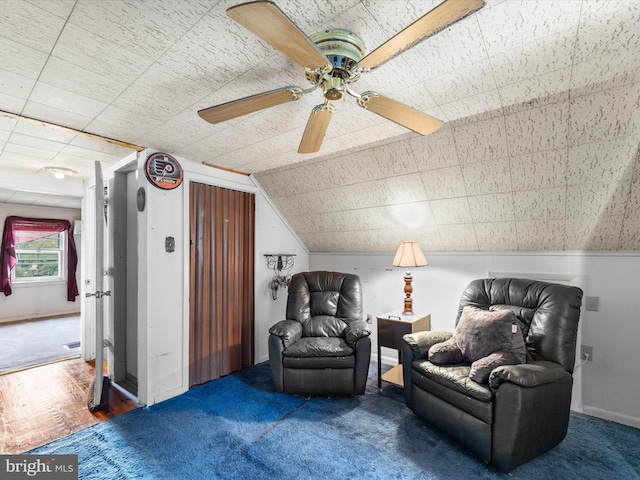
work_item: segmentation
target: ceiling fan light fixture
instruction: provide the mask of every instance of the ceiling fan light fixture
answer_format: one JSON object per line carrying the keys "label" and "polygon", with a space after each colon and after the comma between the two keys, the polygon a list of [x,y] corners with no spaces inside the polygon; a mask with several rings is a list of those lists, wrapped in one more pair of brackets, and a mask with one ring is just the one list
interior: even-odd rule
{"label": "ceiling fan light fixture", "polygon": [[47,172],[52,174],[55,178],[59,179],[63,179],[67,176],[77,174],[78,172],[72,169],[67,168],[63,167],[53,166],[48,166],[44,168]]}
{"label": "ceiling fan light fixture", "polygon": [[344,82],[342,78],[338,77],[332,77],[323,81],[322,85],[325,98],[333,101],[342,99],[344,95]]}

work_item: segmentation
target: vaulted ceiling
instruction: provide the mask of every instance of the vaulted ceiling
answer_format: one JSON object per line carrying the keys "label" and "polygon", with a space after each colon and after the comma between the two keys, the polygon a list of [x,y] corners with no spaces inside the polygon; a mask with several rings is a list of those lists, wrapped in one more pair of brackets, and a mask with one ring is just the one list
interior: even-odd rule
{"label": "vaulted ceiling", "polygon": [[[312,107],[323,102],[320,91],[304,95],[300,100],[212,126],[195,114],[202,108],[288,85],[308,86],[302,69],[227,17],[224,11],[238,1],[177,0],[173,1],[5,0],[0,16],[0,109],[11,115],[0,115],[0,169],[48,175],[45,166],[71,168],[76,179],[89,178],[96,158],[108,167],[131,152],[130,148],[77,134],[76,130],[164,151],[194,161],[252,173],[311,251],[394,251],[399,241],[416,238],[427,251],[640,250],[640,171],[637,166],[640,128],[640,3],[633,0],[487,0],[485,7],[378,68],[363,75],[353,88],[359,92],[372,89],[445,121],[443,129],[425,138],[357,106],[351,97],[335,103],[335,113],[320,151],[306,156],[295,153]],[[278,6],[307,34],[332,26],[357,31],[370,51],[439,3],[431,0],[277,0]],[[0,181],[0,201],[12,202],[11,188]],[[73,130],[52,129],[41,122],[65,126]]]}

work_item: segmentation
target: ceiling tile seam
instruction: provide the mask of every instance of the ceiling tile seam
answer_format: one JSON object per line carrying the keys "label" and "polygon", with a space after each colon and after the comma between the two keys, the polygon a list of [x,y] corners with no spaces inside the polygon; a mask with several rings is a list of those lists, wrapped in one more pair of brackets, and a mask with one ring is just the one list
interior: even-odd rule
{"label": "ceiling tile seam", "polygon": [[[631,180],[627,186],[627,192],[625,196],[624,206],[622,210],[622,216],[621,214],[622,220],[618,227],[618,240],[616,243],[617,247],[620,248],[622,243],[622,236],[623,228],[628,217],[627,216],[628,212],[628,208],[631,202],[631,197],[633,189],[633,180]],[[635,171],[635,164],[634,169]]]}
{"label": "ceiling tile seam", "polygon": [[[363,207],[345,209],[335,210],[324,210],[308,212],[297,215],[289,215],[288,218],[303,217],[308,217],[314,215],[321,215],[339,213],[343,213],[356,212],[360,210],[368,210],[377,208],[381,208],[396,207],[402,205],[409,205],[419,203],[424,203],[431,202],[431,200],[417,200],[415,201],[408,201],[400,203],[394,203],[376,204]],[[430,209],[433,214],[430,203],[429,204]],[[458,198],[464,198],[462,197],[455,197]],[[303,194],[297,194],[300,195],[305,195]],[[442,199],[445,200],[450,200],[448,199]]]}
{"label": "ceiling tile seam", "polygon": [[576,99],[608,91],[619,88],[622,88],[629,85],[634,85],[640,83],[640,78],[636,77],[640,72],[640,67],[635,70],[636,75],[630,77],[626,76],[624,81],[615,78],[587,85],[572,89],[570,88],[572,99]]}
{"label": "ceiling tile seam", "polygon": [[305,169],[312,165],[319,164],[323,162],[335,160],[346,159],[352,155],[368,149],[364,149],[338,155],[329,154],[308,159],[304,159],[299,162],[285,165],[258,172],[257,175],[266,177],[269,176],[281,176],[282,173],[289,172],[301,169]]}
{"label": "ceiling tile seam", "polygon": [[566,230],[566,225],[567,221],[566,217],[569,205],[569,187],[568,183],[569,169],[569,155],[571,147],[572,132],[571,134],[572,116],[573,92],[572,92],[574,64],[575,55],[578,44],[578,38],[582,21],[583,7],[583,0],[580,4],[580,11],[578,15],[578,19],[571,56],[571,63],[568,94],[568,111],[566,139],[566,156],[567,160],[565,164],[564,180],[565,186],[564,210],[565,214],[565,232],[564,237],[563,250],[566,250],[568,245],[569,240]]}
{"label": "ceiling tile seam", "polygon": [[[350,9],[357,5],[359,3],[375,23],[382,33],[383,32],[389,38],[394,35],[400,32],[389,32],[376,20],[376,16],[368,9],[366,3],[362,0],[357,1]],[[336,15],[330,19],[327,23],[334,21],[338,17],[343,13]],[[372,51],[380,45],[376,45],[378,46],[373,47],[370,51]],[[371,52],[366,52],[367,54]]]}
{"label": "ceiling tile seam", "polygon": [[[120,108],[115,106],[114,103],[148,71],[165,55],[188,33],[206,17],[208,16],[212,9],[218,6],[220,0],[214,4],[195,22],[178,37],[160,54],[145,68],[141,70],[136,78],[131,81],[126,87],[122,89],[118,95],[114,97],[108,105],[97,114],[92,121],[97,120],[100,115],[106,111],[109,107]],[[160,128],[168,123],[174,116],[156,126],[150,127],[151,130],[147,130],[135,138],[128,140],[134,144],[137,139],[149,134],[152,130]],[[189,107],[184,109],[183,112],[191,109],[194,104]],[[80,26],[74,25],[75,26],[84,30],[84,28]],[[131,112],[135,113],[139,114],[139,112]],[[203,138],[208,138],[208,136]]]}
{"label": "ceiling tile seam", "polygon": [[[440,103],[432,93],[427,82],[422,82],[423,87],[434,101],[436,108],[440,108],[453,105],[462,101],[476,97],[481,94],[491,91],[491,89],[485,90],[481,92],[458,98],[449,102],[444,103]],[[490,60],[486,46],[486,42],[484,38],[484,35],[480,26],[478,18],[478,13],[480,10],[473,13],[469,18],[473,17],[478,27],[478,31],[480,32],[483,44],[483,48],[486,58]],[[500,98],[500,105],[504,105],[499,92],[498,86],[493,73],[493,68],[490,61],[490,65],[492,70],[493,83]],[[414,69],[409,64],[409,67],[416,77],[420,79],[420,75],[415,73]],[[424,40],[427,40],[431,37],[428,37]],[[446,122],[451,124],[451,121]]]}
{"label": "ceiling tile seam", "polygon": [[[378,232],[401,231],[413,231],[417,232],[425,228],[435,228],[439,226],[434,224],[426,224],[418,227],[387,227],[355,228],[335,229],[309,230],[301,231],[298,233],[307,235],[312,234],[348,233],[361,232]],[[467,224],[444,224],[442,226],[469,225]]]}
{"label": "ceiling tile seam", "polygon": [[488,61],[492,76],[493,80],[493,85],[495,86],[500,102],[501,109],[505,107],[501,89],[497,81],[493,64],[492,58],[489,54],[488,48],[487,48],[485,35],[481,27],[479,19],[477,13],[474,13],[474,18],[481,36],[484,53],[485,57]]}
{"label": "ceiling tile seam", "polygon": [[[352,187],[355,185],[364,185],[376,182],[408,176],[412,176],[415,175],[420,176],[421,172],[417,171],[415,172],[402,173],[400,174],[383,176],[364,181],[355,181],[351,183],[347,183],[337,186],[330,186],[322,188],[312,189],[307,189],[303,192],[294,194],[286,194],[278,196],[272,198],[277,199],[286,198],[295,195],[301,195],[320,192],[337,189]],[[423,178],[420,178],[421,183]],[[388,205],[394,205],[393,203]]]}
{"label": "ceiling tile seam", "polygon": [[338,155],[331,153],[308,159],[304,159],[295,163],[272,168],[259,172],[260,175],[277,175],[290,170],[294,170],[300,168],[306,168],[307,166],[323,162],[329,160],[338,160],[342,158],[346,159],[352,155],[364,152],[373,148],[385,146],[404,141],[408,139],[411,134],[410,132],[400,136],[400,138],[394,139],[394,138],[375,141],[365,145],[361,145],[339,152]]}
{"label": "ceiling tile seam", "polygon": [[[420,182],[422,185],[424,194],[427,199],[427,205],[430,213],[435,222],[437,222],[432,206],[429,200],[429,195],[427,191],[427,188],[424,182],[424,178],[418,166],[416,159],[416,154],[411,146],[411,142],[408,142],[408,148],[410,149],[414,161],[418,171],[417,172],[420,178]],[[438,233],[439,236],[441,241],[442,239],[439,231]]]}
{"label": "ceiling tile seam", "polygon": [[[200,109],[198,105],[202,103],[210,97],[214,91],[212,91],[194,102],[176,115],[178,116],[184,113],[194,112]],[[160,56],[157,58],[159,59],[164,55],[185,35],[189,32],[211,12],[221,2],[217,2],[196,22],[180,37]],[[251,70],[256,69],[261,65],[265,64],[269,65],[273,64],[272,58],[280,56],[276,51],[272,55],[242,73],[244,74]],[[239,148],[225,152],[224,155],[243,150],[248,146],[261,143],[258,141],[251,144],[246,144],[241,148]],[[227,82],[220,86],[218,90],[222,89],[228,85],[238,81],[238,76],[232,78]],[[243,120],[259,115],[262,112],[255,112],[250,114],[242,116]],[[197,140],[199,142],[219,133],[219,131],[209,134]],[[294,130],[300,127],[295,127],[281,133],[281,135]],[[158,128],[163,126],[172,120],[170,119],[162,123]],[[150,132],[146,132],[138,138],[148,134]],[[260,38],[259,41],[264,43]],[[183,148],[186,144],[180,147]]]}
{"label": "ceiling tile seam", "polygon": [[47,55],[47,57],[39,72],[38,76],[35,80],[31,89],[28,95],[27,94],[27,99],[20,112],[20,115],[24,115],[24,111],[36,87],[39,82],[42,75],[48,64],[53,52],[55,49],[68,23],[69,19],[76,7],[76,3],[75,2],[66,18],[62,27],[58,33],[54,42],[50,50]]}
{"label": "ceiling tile seam", "polygon": [[623,217],[620,235],[618,241],[617,249],[620,250],[623,246],[623,237],[624,227],[627,221],[632,219],[629,218],[630,213],[629,211],[631,207],[631,199],[633,188],[634,183],[634,179],[640,178],[640,143],[636,150],[635,160],[631,175],[631,180],[629,188],[628,196],[623,212]]}
{"label": "ceiling tile seam", "polygon": [[[507,152],[509,168],[509,176],[511,184],[511,190],[510,194],[511,200],[511,206],[513,210],[514,219],[515,221],[516,209],[515,190],[513,176],[513,160],[514,156],[511,151],[509,137],[508,133],[506,115],[502,114],[503,125],[505,134],[505,141]],[[515,231],[515,243],[516,249],[519,249],[521,244],[518,233],[518,229],[516,226]]]}
{"label": "ceiling tile seam", "polygon": [[[513,186],[513,173],[512,164],[514,156],[519,156],[517,155],[513,155],[511,146],[510,137],[508,133],[507,116],[503,108],[502,118],[505,135],[505,142],[507,149],[507,153],[509,164],[509,179],[511,182],[511,204],[515,217],[516,207],[515,192]],[[518,220],[514,218],[515,230],[515,245],[516,251],[522,251],[524,247],[524,241],[519,233]],[[530,190],[536,190],[535,188]]]}
{"label": "ceiling tile seam", "polygon": [[[458,127],[451,125],[451,137],[458,162],[463,178],[463,188],[465,193],[465,197],[457,197],[460,198],[465,198],[466,205],[469,212],[471,212],[471,208],[469,203],[466,183],[464,180],[464,174],[462,171],[463,166],[461,162],[460,147],[457,141],[457,129],[463,127]],[[478,237],[472,214],[471,217],[471,224],[474,236],[475,246],[476,244],[476,250],[480,250],[479,249]],[[442,232],[438,229],[439,234],[443,248],[445,244],[444,239]],[[437,226],[440,226],[438,220],[434,215],[434,220]],[[477,14],[474,14],[477,23]],[[485,51],[486,53],[486,47],[484,47]]]}
{"label": "ceiling tile seam", "polygon": [[[417,160],[417,155],[412,146],[412,142],[407,139],[399,139],[396,143],[400,144],[401,142],[405,144],[407,148],[410,153],[410,157],[409,159],[412,165],[412,169],[410,173],[420,173],[419,164]],[[395,151],[395,147],[393,150]]]}
{"label": "ceiling tile seam", "polygon": [[[427,228],[434,229],[438,227],[465,226],[474,226],[474,222],[448,223],[443,223],[439,224],[435,223],[425,224],[415,227],[396,226],[392,227],[378,227],[342,228],[329,229],[325,228],[317,230],[311,229],[298,232],[304,234],[333,233],[339,233],[350,232],[348,233],[359,232],[386,231],[419,231],[422,229]],[[503,220],[487,222],[475,222],[479,225],[491,224],[514,225],[514,226],[518,223],[533,221],[552,221],[557,219],[534,219],[530,220]],[[304,215],[299,216],[304,218]]]}

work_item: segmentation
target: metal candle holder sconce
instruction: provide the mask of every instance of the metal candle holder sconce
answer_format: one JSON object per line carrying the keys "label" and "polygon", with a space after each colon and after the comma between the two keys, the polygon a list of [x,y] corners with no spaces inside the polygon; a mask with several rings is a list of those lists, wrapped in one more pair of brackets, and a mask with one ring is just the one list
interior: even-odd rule
{"label": "metal candle holder sconce", "polygon": [[294,264],[294,258],[295,254],[264,254],[267,259],[267,266],[275,272],[270,283],[270,287],[272,291],[272,296],[273,300],[277,300],[277,292],[279,287],[288,287],[291,277],[289,274]]}

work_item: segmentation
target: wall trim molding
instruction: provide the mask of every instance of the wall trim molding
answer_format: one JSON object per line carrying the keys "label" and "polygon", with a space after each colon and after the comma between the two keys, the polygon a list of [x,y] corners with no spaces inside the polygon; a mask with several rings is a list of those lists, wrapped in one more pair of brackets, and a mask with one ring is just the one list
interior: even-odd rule
{"label": "wall trim molding", "polygon": [[632,427],[636,428],[640,428],[640,418],[638,418],[606,410],[600,409],[595,407],[583,406],[582,413],[591,416],[618,423]]}
{"label": "wall trim molding", "polygon": [[567,284],[571,284],[579,275],[571,273],[542,273],[502,271],[488,271],[488,278],[524,278],[526,279],[544,281],[567,282]]}
{"label": "wall trim molding", "polygon": [[70,316],[81,315],[81,313],[75,305],[72,309],[49,312],[34,314],[20,315],[12,317],[0,318],[0,324],[26,321],[42,319],[48,319],[54,317]]}
{"label": "wall trim molding", "polygon": [[[567,252],[559,251],[549,252],[545,251],[527,252],[510,251],[506,252],[485,251],[479,252],[433,252],[429,251],[424,253],[428,257],[444,256],[442,257],[460,256],[548,256],[587,257],[640,257],[640,252],[624,252],[602,251],[585,252],[565,251]],[[342,255],[355,256],[394,256],[396,252],[310,252],[310,255],[327,256],[338,256]]]}

